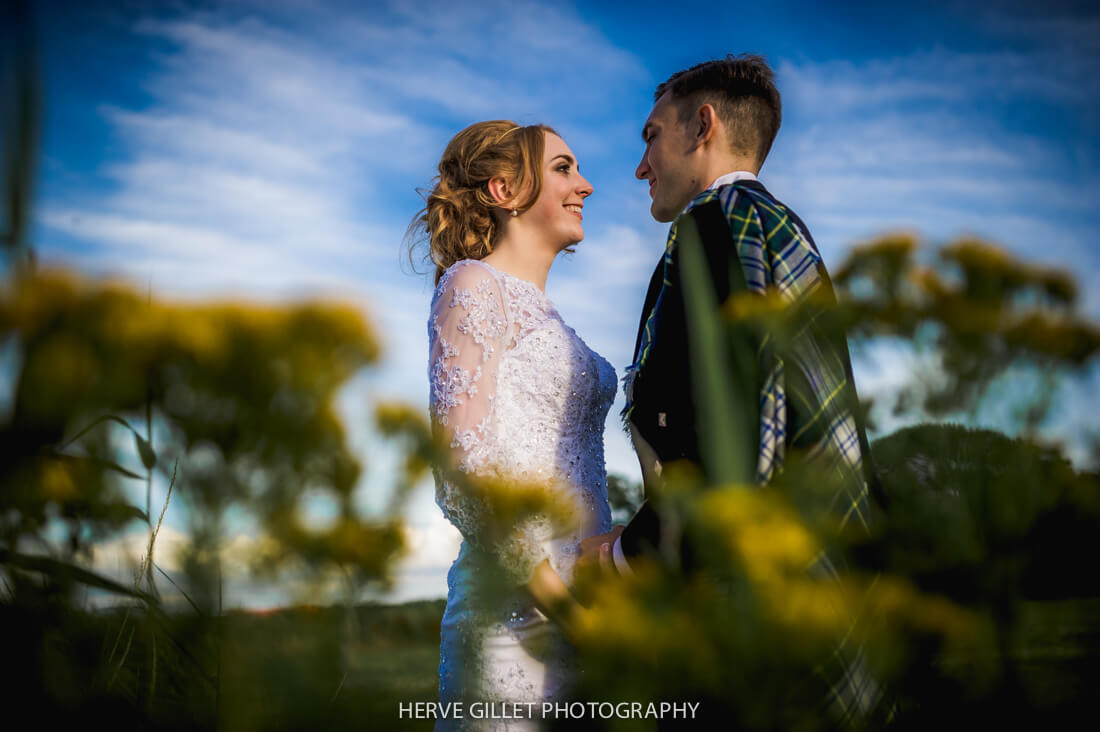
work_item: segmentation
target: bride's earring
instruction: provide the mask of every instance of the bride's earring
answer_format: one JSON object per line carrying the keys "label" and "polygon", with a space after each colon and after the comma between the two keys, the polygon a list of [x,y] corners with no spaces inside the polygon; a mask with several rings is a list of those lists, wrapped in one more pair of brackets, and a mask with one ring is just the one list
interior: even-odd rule
{"label": "bride's earring", "polygon": [[517,209],[513,208],[511,211],[511,216],[514,217],[518,217],[519,213]]}

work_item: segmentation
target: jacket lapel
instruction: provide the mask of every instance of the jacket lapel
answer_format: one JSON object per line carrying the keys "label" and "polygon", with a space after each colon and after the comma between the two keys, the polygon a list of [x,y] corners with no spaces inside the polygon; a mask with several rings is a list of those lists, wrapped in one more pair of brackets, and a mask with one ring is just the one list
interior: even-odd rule
{"label": "jacket lapel", "polygon": [[636,363],[641,345],[645,324],[655,305],[663,283],[664,256],[663,252],[661,257],[658,261],[650,281],[641,313],[637,331],[633,362]]}

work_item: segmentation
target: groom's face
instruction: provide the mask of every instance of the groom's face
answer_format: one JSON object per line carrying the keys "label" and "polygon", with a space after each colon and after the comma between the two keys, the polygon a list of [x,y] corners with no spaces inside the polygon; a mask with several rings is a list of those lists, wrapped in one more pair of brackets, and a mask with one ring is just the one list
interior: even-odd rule
{"label": "groom's face", "polygon": [[668,222],[673,221],[698,192],[699,177],[694,169],[697,162],[693,153],[698,148],[687,126],[681,123],[677,106],[666,92],[655,104],[643,128],[642,135],[646,144],[645,151],[635,173],[638,179],[648,181],[651,200],[651,214],[657,221]]}

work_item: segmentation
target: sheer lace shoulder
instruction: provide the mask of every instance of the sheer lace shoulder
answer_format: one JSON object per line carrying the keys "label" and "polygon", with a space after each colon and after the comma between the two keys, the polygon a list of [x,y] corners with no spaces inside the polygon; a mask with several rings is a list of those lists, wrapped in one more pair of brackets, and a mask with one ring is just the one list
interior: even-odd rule
{"label": "sheer lace shoulder", "polygon": [[[494,428],[497,373],[510,322],[504,294],[495,272],[479,262],[468,260],[455,264],[444,273],[434,294],[429,325],[430,357],[430,409],[434,429],[448,434],[454,458],[453,466],[466,473],[483,476],[500,474],[493,458],[501,453]],[[495,553],[507,574],[518,582],[526,581],[536,564],[550,554],[545,547],[547,529],[539,522],[529,522],[508,532],[504,540],[493,545],[489,537],[498,535],[489,524],[492,518],[489,508],[483,501],[462,491],[452,482],[437,475],[436,500],[444,514],[472,546]]]}
{"label": "sheer lace shoulder", "polygon": [[468,260],[456,264],[446,271],[437,286],[434,294],[429,324],[431,401],[431,415],[441,426],[452,426],[464,452],[465,470],[477,466],[477,454],[483,452],[475,449],[479,432],[484,434],[484,422],[490,414],[493,396],[492,387],[502,339],[507,326],[500,286],[488,269]]}

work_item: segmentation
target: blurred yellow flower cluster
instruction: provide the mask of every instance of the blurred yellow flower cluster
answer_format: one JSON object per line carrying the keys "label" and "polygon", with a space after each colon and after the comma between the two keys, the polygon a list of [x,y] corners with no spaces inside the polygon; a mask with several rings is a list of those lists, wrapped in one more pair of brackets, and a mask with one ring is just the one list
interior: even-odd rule
{"label": "blurred yellow flower cluster", "polygon": [[[357,514],[352,495],[361,469],[348,450],[333,399],[346,379],[381,356],[378,340],[360,311],[346,304],[313,302],[287,305],[166,302],[146,295],[123,283],[83,278],[72,272],[49,270],[10,277],[0,288],[0,336],[15,344],[19,355],[9,418],[3,429],[6,445],[3,506],[15,520],[10,538],[38,533],[54,510],[76,522],[98,524],[94,537],[118,528],[146,512],[125,502],[117,480],[150,480],[154,471],[172,477],[182,501],[199,509],[193,519],[217,525],[223,512],[235,504],[254,514],[281,551],[266,550],[256,567],[272,571],[285,562],[330,563],[355,568],[366,578],[386,579],[389,565],[404,545],[400,523],[388,517],[367,521]],[[302,524],[298,497],[309,489],[331,492],[340,515],[333,525],[318,531]],[[132,432],[134,451],[123,450],[109,435],[120,426]],[[218,541],[205,530],[196,530],[194,540],[214,543],[190,556],[211,558]]]}

